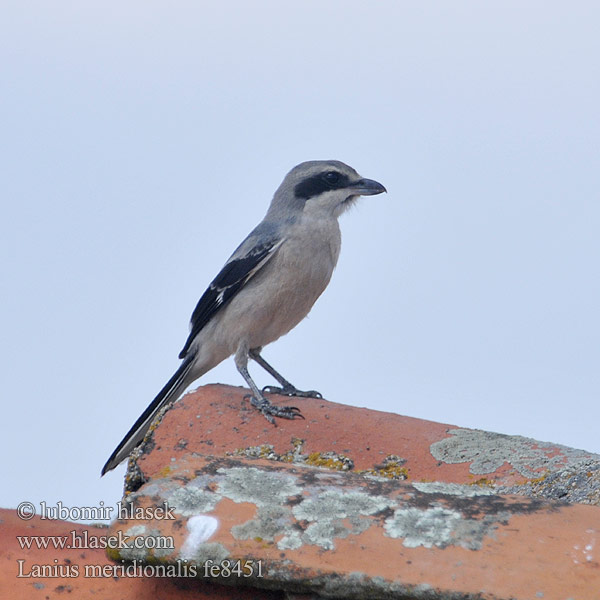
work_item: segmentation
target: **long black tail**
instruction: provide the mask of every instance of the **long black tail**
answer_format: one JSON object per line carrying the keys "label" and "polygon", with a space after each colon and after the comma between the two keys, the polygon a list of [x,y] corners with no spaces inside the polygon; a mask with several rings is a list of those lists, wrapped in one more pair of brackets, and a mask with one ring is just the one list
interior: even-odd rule
{"label": "long black tail", "polygon": [[160,409],[169,402],[176,399],[185,389],[191,382],[187,377],[193,363],[195,357],[193,355],[186,358],[175,373],[166,384],[151,403],[137,420],[112,454],[102,469],[102,475],[118,466],[122,461],[126,459],[135,447],[140,444],[147,432],[154,418]]}

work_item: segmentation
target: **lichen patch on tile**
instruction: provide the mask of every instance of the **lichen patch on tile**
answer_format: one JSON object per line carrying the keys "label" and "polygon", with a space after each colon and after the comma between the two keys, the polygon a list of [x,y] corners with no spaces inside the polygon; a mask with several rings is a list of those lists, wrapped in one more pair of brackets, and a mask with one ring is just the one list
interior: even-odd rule
{"label": "lichen patch on tile", "polygon": [[283,503],[289,496],[299,495],[303,489],[297,485],[294,477],[279,472],[268,472],[252,467],[232,467],[225,469],[218,469],[219,473],[225,476],[219,486],[219,493],[223,496],[229,498],[235,502],[250,502],[260,506],[268,506],[274,503]]}
{"label": "lichen patch on tile", "polygon": [[174,490],[169,496],[168,499],[169,506],[173,507],[176,512],[184,516],[188,516],[192,517],[201,513],[212,511],[221,498],[218,494],[197,487],[192,483]]}
{"label": "lichen patch on tile", "polygon": [[493,473],[507,463],[524,477],[530,478],[538,476],[545,471],[573,465],[598,457],[587,452],[549,443],[543,442],[520,436],[514,436],[478,430],[462,429],[452,429],[447,432],[452,436],[432,443],[429,449],[434,458],[444,463],[453,464],[470,462],[469,471],[475,475],[485,475]]}
{"label": "lichen patch on tile", "polygon": [[[320,546],[325,549],[334,549],[334,538],[344,538],[351,534],[358,534],[369,528],[372,523],[364,518],[387,508],[394,504],[389,498],[384,497],[372,496],[364,492],[331,489],[320,493],[314,497],[306,499],[295,506],[292,511],[297,521],[305,521],[310,523],[300,538],[308,543]],[[348,524],[343,523],[344,518],[348,520]]]}
{"label": "lichen patch on tile", "polygon": [[481,519],[466,518],[458,511],[439,506],[434,506],[426,509],[410,507],[403,507],[396,510],[393,515],[386,520],[384,526],[386,536],[394,538],[403,538],[403,546],[411,548],[421,546],[428,548],[435,546],[439,548],[445,548],[451,545],[459,546],[471,550],[476,550],[480,549],[485,536],[493,535],[493,531],[498,523],[507,522],[510,515],[508,512],[494,516],[488,515]]}
{"label": "lichen patch on tile", "polygon": [[419,491],[424,493],[437,494],[453,495],[465,497],[482,496],[497,494],[495,490],[489,487],[479,487],[460,484],[441,482],[413,482],[412,486]]}

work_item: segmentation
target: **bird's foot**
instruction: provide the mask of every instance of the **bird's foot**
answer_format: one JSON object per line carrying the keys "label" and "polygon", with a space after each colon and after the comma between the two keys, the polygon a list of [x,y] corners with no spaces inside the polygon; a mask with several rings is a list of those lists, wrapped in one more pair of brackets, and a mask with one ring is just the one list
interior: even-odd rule
{"label": "bird's foot", "polygon": [[304,417],[297,407],[289,406],[277,406],[272,404],[269,400],[264,397],[257,398],[248,394],[245,398],[250,398],[250,403],[262,413],[268,421],[276,426],[275,417],[293,420],[297,418],[304,419]]}
{"label": "bird's foot", "polygon": [[265,386],[262,390],[263,394],[268,393],[282,395],[292,397],[312,398],[321,399],[323,398],[322,394],[315,390],[303,391],[297,389],[291,384],[283,387],[271,386]]}

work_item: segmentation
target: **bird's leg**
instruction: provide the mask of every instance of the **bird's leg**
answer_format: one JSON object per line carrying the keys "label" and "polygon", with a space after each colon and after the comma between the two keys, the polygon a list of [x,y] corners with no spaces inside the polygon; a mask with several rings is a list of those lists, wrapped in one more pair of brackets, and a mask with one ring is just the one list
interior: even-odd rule
{"label": "bird's leg", "polygon": [[254,360],[279,382],[282,387],[272,386],[265,386],[262,391],[264,393],[272,393],[294,397],[307,397],[321,399],[322,395],[318,392],[314,390],[304,391],[299,390],[272,367],[260,354],[260,349],[251,349],[249,352],[249,356]]}
{"label": "bird's leg", "polygon": [[249,352],[247,346],[242,343],[238,348],[234,358],[236,366],[238,370],[250,388],[253,394],[250,398],[251,404],[259,410],[271,424],[275,424],[275,417],[283,418],[287,419],[304,418],[297,407],[287,406],[282,407],[273,405],[264,395],[259,389],[249,374],[247,367]]}

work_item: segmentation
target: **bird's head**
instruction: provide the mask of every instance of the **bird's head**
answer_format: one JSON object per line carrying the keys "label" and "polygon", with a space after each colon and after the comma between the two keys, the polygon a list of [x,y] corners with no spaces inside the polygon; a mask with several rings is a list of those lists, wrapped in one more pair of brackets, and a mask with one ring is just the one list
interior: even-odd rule
{"label": "bird's head", "polygon": [[337,217],[349,207],[360,195],[376,195],[387,191],[383,185],[374,180],[362,178],[353,168],[339,161],[328,160],[303,162],[292,169],[286,176],[275,194],[271,207],[278,211],[287,209],[292,212],[300,211],[306,213],[310,212],[316,214],[330,215]]}

